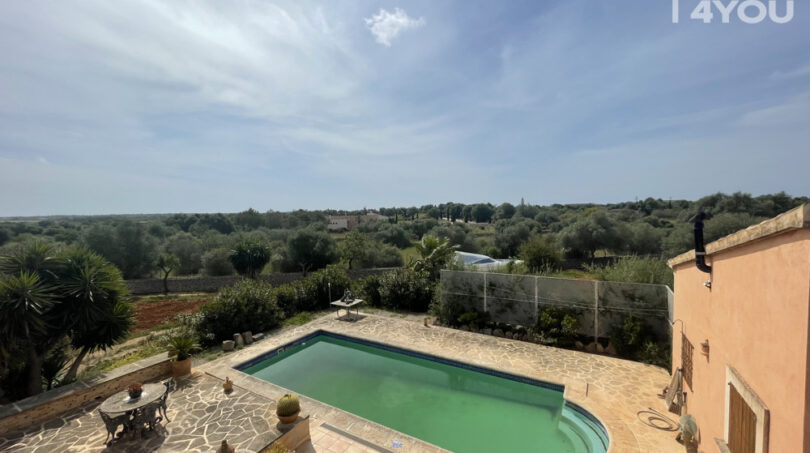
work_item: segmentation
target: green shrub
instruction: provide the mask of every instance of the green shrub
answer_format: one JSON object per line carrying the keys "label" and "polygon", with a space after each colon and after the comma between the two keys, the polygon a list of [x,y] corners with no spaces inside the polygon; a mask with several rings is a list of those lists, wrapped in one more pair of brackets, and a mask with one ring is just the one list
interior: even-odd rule
{"label": "green shrub", "polygon": [[519,256],[524,262],[531,272],[536,272],[543,271],[547,272],[550,270],[557,269],[561,266],[563,253],[561,247],[554,242],[549,236],[543,236],[537,235],[521,245],[519,249]]}
{"label": "green shrub", "polygon": [[359,289],[360,297],[370,306],[375,307],[379,307],[382,305],[380,291],[380,276],[376,274],[373,274],[359,281]]}
{"label": "green shrub", "polygon": [[329,303],[342,297],[346,289],[350,289],[352,283],[348,275],[344,266],[338,265],[330,265],[325,268],[312,273],[305,278],[294,283],[294,288],[298,290],[299,299],[296,307],[297,311],[315,311],[329,308]]}
{"label": "green shrub", "polygon": [[671,351],[669,345],[665,343],[654,342],[649,340],[644,342],[638,354],[638,360],[642,362],[662,367],[668,370],[671,368]]}
{"label": "green shrub", "polygon": [[283,311],[285,319],[286,318],[293,316],[300,311],[299,306],[299,298],[298,293],[293,285],[287,284],[274,288],[274,292],[277,305]]}
{"label": "green shrub", "polygon": [[222,288],[213,301],[207,303],[202,306],[199,313],[200,317],[196,325],[198,333],[206,342],[214,342],[232,338],[232,334],[246,331],[261,332],[277,326],[281,321],[284,314],[277,303],[275,290],[270,284],[262,281],[244,280],[232,286]]}
{"label": "green shrub", "polygon": [[431,302],[429,310],[430,314],[436,317],[442,324],[457,327],[459,326],[459,319],[467,310],[466,306],[460,302],[457,297],[449,297],[443,300],[441,292],[441,284],[437,284],[434,293],[433,299]]}
{"label": "green shrub", "polygon": [[223,248],[218,248],[207,252],[203,255],[202,260],[205,274],[211,276],[224,276],[231,275],[235,273],[233,266],[230,259],[230,250]]}
{"label": "green shrub", "polygon": [[620,325],[613,328],[610,333],[610,341],[616,349],[618,355],[625,358],[658,365],[668,367],[669,357],[669,347],[664,343],[657,343],[651,327],[645,320],[631,315],[625,317]]}
{"label": "green shrub", "polygon": [[590,273],[598,280],[620,282],[655,284],[663,284],[672,287],[674,278],[672,270],[667,266],[666,262],[663,258],[645,257],[629,257],[617,261],[610,265],[602,266],[585,265],[585,269]]}
{"label": "green shrub", "polygon": [[476,330],[480,329],[484,327],[489,323],[490,319],[490,315],[488,312],[470,311],[465,313],[458,317],[458,323],[461,325],[465,325],[469,326],[471,330]]}
{"label": "green shrub", "polygon": [[386,308],[416,312],[426,312],[433,297],[433,287],[426,274],[409,269],[399,269],[380,275],[380,293],[381,305]]}
{"label": "green shrub", "polygon": [[573,346],[576,340],[577,332],[580,326],[579,311],[575,309],[550,306],[543,308],[539,315],[536,327],[536,333],[544,339],[543,343],[548,344],[554,344],[564,347],[568,347]]}

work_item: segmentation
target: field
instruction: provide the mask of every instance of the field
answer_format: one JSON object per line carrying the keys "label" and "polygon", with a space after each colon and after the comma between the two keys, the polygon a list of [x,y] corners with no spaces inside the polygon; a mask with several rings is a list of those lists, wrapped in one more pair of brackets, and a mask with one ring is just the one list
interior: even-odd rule
{"label": "field", "polygon": [[153,330],[159,327],[164,326],[168,327],[174,320],[175,316],[181,313],[188,314],[197,312],[202,305],[214,296],[210,294],[201,293],[199,294],[177,295],[145,296],[134,301],[136,317],[136,323],[132,330],[131,335],[136,336],[140,333]]}

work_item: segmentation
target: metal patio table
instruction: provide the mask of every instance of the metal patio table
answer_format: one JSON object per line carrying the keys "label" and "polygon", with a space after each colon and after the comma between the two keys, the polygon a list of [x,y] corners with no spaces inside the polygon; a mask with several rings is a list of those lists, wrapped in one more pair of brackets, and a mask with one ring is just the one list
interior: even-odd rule
{"label": "metal patio table", "polygon": [[340,310],[344,308],[347,313],[347,318],[352,319],[351,313],[351,309],[354,308],[359,318],[359,305],[365,302],[361,299],[354,299],[350,301],[345,301],[341,300],[330,302],[332,306],[336,307],[338,319],[340,316]]}
{"label": "metal patio table", "polygon": [[[161,383],[151,383],[142,385],[142,393],[140,397],[136,398],[131,398],[127,391],[121,391],[107,398],[98,408],[102,412],[109,415],[116,415],[127,414],[130,418],[130,425],[133,420],[132,418],[138,410],[143,408],[160,400],[163,395],[166,391],[166,386]],[[122,435],[128,431],[129,426],[124,425],[124,431],[118,435]],[[155,420],[146,421],[152,426]]]}

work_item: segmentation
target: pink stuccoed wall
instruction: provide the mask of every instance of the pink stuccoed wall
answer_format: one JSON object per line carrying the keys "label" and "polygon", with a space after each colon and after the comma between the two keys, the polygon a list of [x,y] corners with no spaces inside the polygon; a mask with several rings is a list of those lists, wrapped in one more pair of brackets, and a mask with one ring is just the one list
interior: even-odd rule
{"label": "pink stuccoed wall", "polygon": [[[673,328],[673,369],[681,366],[681,328],[695,348],[693,356],[693,387],[683,384],[687,394],[687,411],[696,417],[700,429],[701,449],[710,452],[718,451],[713,438],[724,439],[724,425],[726,364],[734,367],[770,410],[769,453],[810,452],[810,400],[808,396],[808,321],[810,312],[810,229],[798,229],[757,240],[713,254],[708,261],[713,268],[711,291],[703,285],[710,275],[697,270],[694,260],[674,266],[674,317],[677,321]],[[700,353],[700,344],[709,339],[710,353],[708,358]]]}

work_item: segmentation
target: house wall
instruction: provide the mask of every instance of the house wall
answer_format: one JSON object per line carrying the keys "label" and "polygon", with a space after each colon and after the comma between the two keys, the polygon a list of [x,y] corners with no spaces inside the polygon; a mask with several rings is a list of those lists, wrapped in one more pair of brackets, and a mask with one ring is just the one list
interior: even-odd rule
{"label": "house wall", "polygon": [[328,226],[328,230],[349,230],[348,220],[347,218],[330,218]]}
{"label": "house wall", "polygon": [[[718,451],[713,438],[724,439],[726,365],[734,367],[750,387],[761,399],[770,411],[769,453],[810,451],[804,432],[810,434],[807,417],[810,406],[807,396],[808,324],[810,297],[810,229],[799,229],[758,240],[713,254],[707,261],[713,267],[711,291],[703,285],[710,275],[697,270],[693,260],[675,266],[673,349],[673,369],[681,366],[681,329],[695,348],[693,358],[693,387],[683,386],[687,393],[686,410],[696,417],[700,430],[701,448],[708,452]],[[710,347],[709,358],[700,353],[702,343],[708,339]]]}

